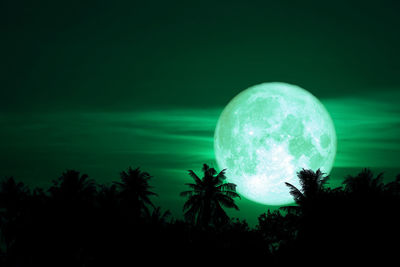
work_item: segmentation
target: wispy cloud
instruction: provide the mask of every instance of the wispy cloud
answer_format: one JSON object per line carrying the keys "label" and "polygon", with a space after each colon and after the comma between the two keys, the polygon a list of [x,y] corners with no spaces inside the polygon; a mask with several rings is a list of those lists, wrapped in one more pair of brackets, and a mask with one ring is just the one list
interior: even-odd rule
{"label": "wispy cloud", "polygon": [[[215,164],[213,145],[214,130],[220,113],[224,107],[205,110],[187,109],[146,110],[131,112],[104,112],[66,113],[0,114],[0,123],[2,127],[0,134],[0,176],[12,175],[31,185],[45,187],[66,168],[73,168],[88,174],[100,183],[106,183],[118,179],[119,171],[130,166],[138,166],[154,175],[152,182],[160,196],[157,201],[177,215],[181,214],[181,209],[184,200],[179,197],[179,192],[185,190],[184,184],[190,180],[186,170],[191,169],[199,172],[202,163]],[[400,109],[395,98],[343,98],[322,100],[332,117],[336,128],[338,139],[338,148],[334,171],[333,185],[340,185],[343,175],[357,167],[397,167],[400,154]],[[258,213],[265,211],[265,207],[243,199],[240,203],[241,209],[253,213],[256,208]]]}
{"label": "wispy cloud", "polygon": [[[173,109],[126,112],[45,113],[25,114],[0,114],[0,121],[2,125],[0,149],[4,152],[0,163],[3,173],[17,175],[25,169],[20,166],[37,169],[37,165],[46,164],[58,169],[69,167],[80,167],[91,172],[95,172],[105,180],[108,174],[106,167],[116,172],[116,168],[127,167],[123,164],[139,165],[161,174],[165,172],[168,176],[168,170],[174,171],[195,168],[203,163],[214,164],[213,139],[214,130],[220,113],[224,107],[204,110],[196,109]],[[397,167],[400,150],[400,109],[394,97],[369,97],[367,98],[343,98],[322,100],[332,117],[336,128],[338,139],[338,148],[335,167]],[[25,170],[25,175],[30,172]]]}
{"label": "wispy cloud", "polygon": [[398,97],[390,98],[377,95],[375,98],[351,98],[327,99],[322,101],[330,113],[333,119],[337,133],[338,141],[338,148],[335,166],[340,167],[397,167],[400,154],[400,107],[397,102]]}
{"label": "wispy cloud", "polygon": [[[213,145],[213,133],[221,109],[203,110],[168,110],[154,110],[130,112],[110,112],[62,113],[6,114],[0,114],[0,122],[2,126],[0,149],[7,152],[2,155],[0,165],[3,175],[29,176],[33,178],[29,169],[36,169],[40,166],[46,166],[45,172],[52,168],[57,169],[57,173],[66,168],[81,168],[91,173],[96,173],[103,181],[109,173],[106,168],[116,171],[125,164],[141,166],[152,172],[160,173],[167,169],[179,169],[186,170],[206,162],[212,164],[214,160]],[[45,175],[41,173],[33,176]],[[53,178],[56,170],[52,172]]]}

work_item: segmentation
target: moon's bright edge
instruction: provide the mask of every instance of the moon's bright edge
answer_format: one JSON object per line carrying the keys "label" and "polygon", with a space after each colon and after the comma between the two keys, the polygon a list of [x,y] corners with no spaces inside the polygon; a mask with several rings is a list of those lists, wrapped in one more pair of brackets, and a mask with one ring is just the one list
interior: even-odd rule
{"label": "moon's bright edge", "polygon": [[284,83],[263,83],[244,90],[230,101],[221,114],[215,130],[214,141],[214,149],[218,167],[227,170],[228,181],[237,184],[237,190],[242,196],[259,203],[270,205],[282,205],[292,203],[293,199],[285,182],[288,182],[298,187],[299,183],[296,173],[303,168],[315,170],[319,168],[327,174],[331,171],[336,153],[337,140],[333,122],[329,114],[320,101],[309,92],[297,86]]}

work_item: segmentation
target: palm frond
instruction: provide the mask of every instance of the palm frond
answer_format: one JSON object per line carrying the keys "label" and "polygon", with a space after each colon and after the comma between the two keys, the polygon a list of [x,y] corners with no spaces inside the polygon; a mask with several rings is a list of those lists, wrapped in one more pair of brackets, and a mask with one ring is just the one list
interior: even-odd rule
{"label": "palm frond", "polygon": [[231,191],[224,191],[223,194],[231,198],[237,198],[241,199],[240,195],[238,193]]}
{"label": "palm frond", "polygon": [[200,196],[196,195],[192,195],[194,196],[190,196],[186,202],[184,203],[183,210],[186,210],[192,208],[190,207],[195,207],[199,205],[201,198],[200,200]]}
{"label": "palm frond", "polygon": [[224,195],[222,195],[218,197],[218,199],[219,203],[223,204],[221,205],[227,208],[233,208],[237,210],[239,210],[239,207],[235,204],[233,199],[231,197]]}
{"label": "palm frond", "polygon": [[185,185],[195,190],[199,190],[201,187],[199,184],[187,183],[185,183]]}
{"label": "palm frond", "polygon": [[219,185],[217,188],[222,191],[227,191],[227,190],[231,191],[235,191],[237,186],[236,184],[232,183],[226,183]]}
{"label": "palm frond", "polygon": [[180,193],[180,196],[183,197],[189,197],[193,195],[194,193],[194,191],[190,190],[186,191],[184,191]]}
{"label": "palm frond", "polygon": [[202,182],[201,180],[196,174],[193,170],[188,170],[189,174],[194,180],[196,184],[201,184]]}
{"label": "palm frond", "polygon": [[294,197],[294,199],[296,202],[301,201],[304,197],[303,193],[296,187],[293,185],[289,183],[285,182],[286,186],[288,186],[290,190],[290,194]]}
{"label": "palm frond", "polygon": [[226,179],[226,174],[225,176],[226,172],[226,169],[224,169],[218,173],[216,177],[219,182],[221,182]]}

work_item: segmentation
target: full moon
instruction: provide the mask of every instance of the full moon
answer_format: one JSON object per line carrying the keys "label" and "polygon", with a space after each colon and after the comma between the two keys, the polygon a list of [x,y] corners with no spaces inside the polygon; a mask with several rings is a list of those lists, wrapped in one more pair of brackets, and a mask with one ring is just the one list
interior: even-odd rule
{"label": "full moon", "polygon": [[327,174],[331,171],[336,153],[336,135],[334,125],[329,114],[321,102],[309,92],[297,86],[288,83],[265,83],[253,86],[243,91],[230,101],[221,114],[215,130],[214,141],[214,149],[219,169],[226,169],[228,181],[236,184],[238,193],[251,200],[260,203],[270,205],[282,205],[292,203],[293,199],[285,182],[289,182],[299,188],[297,174],[302,168],[315,170],[319,169]]}

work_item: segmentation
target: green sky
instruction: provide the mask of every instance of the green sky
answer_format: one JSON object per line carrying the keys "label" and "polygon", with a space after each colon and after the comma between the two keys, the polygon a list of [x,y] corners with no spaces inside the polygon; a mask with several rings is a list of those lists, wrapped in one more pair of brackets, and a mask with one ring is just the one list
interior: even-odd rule
{"label": "green sky", "polygon": [[[249,86],[263,82],[279,81],[296,84],[308,90],[321,100],[332,116],[338,136],[338,151],[332,175],[332,185],[338,185],[346,174],[354,174],[363,167],[371,167],[378,171],[385,171],[390,180],[399,169],[398,160],[400,153],[400,30],[400,4],[396,1],[111,1],[29,1],[5,0],[0,2],[0,169],[0,177],[12,175],[32,186],[47,186],[67,168],[73,168],[89,174],[101,184],[118,179],[118,173],[129,166],[138,166],[154,175],[153,184],[160,197],[155,201],[179,218],[184,200],[178,195],[188,180],[186,169],[200,170],[202,162],[214,165],[213,133],[219,114],[232,97]],[[267,207],[244,200],[238,202],[242,211],[233,215],[254,221]]]}

